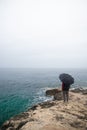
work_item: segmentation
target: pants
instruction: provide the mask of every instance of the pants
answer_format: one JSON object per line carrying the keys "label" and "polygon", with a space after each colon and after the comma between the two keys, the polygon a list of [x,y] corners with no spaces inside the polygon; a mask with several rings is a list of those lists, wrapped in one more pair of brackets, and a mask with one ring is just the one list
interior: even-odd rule
{"label": "pants", "polygon": [[64,102],[67,101],[68,103],[69,97],[69,91],[63,91],[63,98]]}

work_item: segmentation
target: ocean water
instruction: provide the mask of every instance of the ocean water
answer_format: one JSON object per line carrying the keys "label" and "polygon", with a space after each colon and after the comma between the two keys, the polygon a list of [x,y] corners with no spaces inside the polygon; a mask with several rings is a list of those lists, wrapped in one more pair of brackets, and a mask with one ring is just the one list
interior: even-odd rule
{"label": "ocean water", "polygon": [[71,74],[74,78],[75,79],[75,83],[70,87],[72,88],[81,87],[86,88],[87,86],[87,70],[85,69],[0,69],[0,125],[2,125],[2,123],[10,118],[15,115],[25,111],[26,110],[32,106],[38,103],[53,99],[50,97],[46,97],[45,95],[45,91],[50,88],[56,88],[61,86],[61,83],[58,77],[60,76],[58,75],[65,72]]}

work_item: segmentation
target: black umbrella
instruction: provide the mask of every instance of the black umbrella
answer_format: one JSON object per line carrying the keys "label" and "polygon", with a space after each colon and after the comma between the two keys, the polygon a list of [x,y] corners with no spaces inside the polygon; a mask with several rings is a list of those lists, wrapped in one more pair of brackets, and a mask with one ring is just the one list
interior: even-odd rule
{"label": "black umbrella", "polygon": [[59,75],[59,79],[63,82],[67,84],[73,84],[74,83],[74,79],[71,75],[64,73]]}

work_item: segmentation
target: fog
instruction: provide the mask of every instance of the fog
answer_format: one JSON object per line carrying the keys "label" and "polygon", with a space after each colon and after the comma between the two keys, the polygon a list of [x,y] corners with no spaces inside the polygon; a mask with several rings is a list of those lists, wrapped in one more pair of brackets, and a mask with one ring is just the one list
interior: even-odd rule
{"label": "fog", "polygon": [[0,68],[54,68],[87,68],[87,14],[87,0],[0,0]]}

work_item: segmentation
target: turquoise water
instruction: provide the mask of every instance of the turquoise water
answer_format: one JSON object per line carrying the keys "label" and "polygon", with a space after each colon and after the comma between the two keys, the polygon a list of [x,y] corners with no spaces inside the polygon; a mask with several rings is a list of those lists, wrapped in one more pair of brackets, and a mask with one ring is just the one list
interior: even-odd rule
{"label": "turquoise water", "polygon": [[65,72],[71,74],[75,79],[75,83],[71,86],[74,87],[87,87],[87,70],[81,69],[44,69],[0,69],[0,125],[5,121],[11,117],[22,112],[26,110],[33,105],[43,101],[50,100],[50,97],[46,97],[45,95],[45,91],[49,88],[53,88],[60,87],[61,85],[61,83],[58,77],[60,73],[61,73]]}

